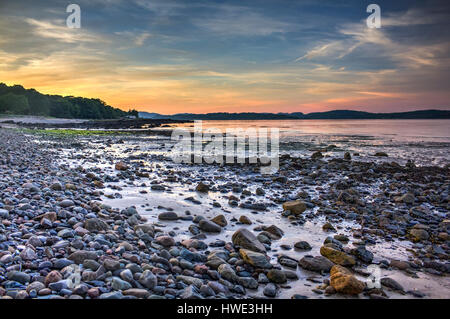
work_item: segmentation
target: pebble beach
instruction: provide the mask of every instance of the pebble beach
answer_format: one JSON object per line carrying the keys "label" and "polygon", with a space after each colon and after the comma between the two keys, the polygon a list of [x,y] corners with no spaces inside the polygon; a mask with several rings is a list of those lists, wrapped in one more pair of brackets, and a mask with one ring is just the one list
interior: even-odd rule
{"label": "pebble beach", "polygon": [[280,170],[274,175],[261,175],[258,165],[174,164],[167,155],[172,145],[163,139],[125,134],[47,134],[41,130],[4,129],[0,130],[0,295],[2,299],[136,299],[249,299],[271,298],[294,299],[319,298],[450,298],[449,234],[450,230],[449,205],[450,166],[417,166],[411,161],[401,164],[389,159],[389,154],[376,154],[384,161],[366,161],[348,152],[340,158],[326,156],[326,151],[315,151],[302,157],[280,156]]}

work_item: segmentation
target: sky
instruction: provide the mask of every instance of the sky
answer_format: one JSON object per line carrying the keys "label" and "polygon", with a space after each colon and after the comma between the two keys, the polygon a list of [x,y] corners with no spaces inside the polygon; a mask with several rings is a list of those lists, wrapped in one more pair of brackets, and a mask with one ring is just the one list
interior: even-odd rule
{"label": "sky", "polygon": [[[165,114],[221,112],[316,112],[337,109],[349,109],[376,112],[408,111],[422,109],[450,109],[450,1],[426,0],[370,0],[297,0],[74,0],[0,0],[0,81],[9,85],[20,84],[27,88],[34,88],[43,93],[100,98],[111,106]],[[66,7],[73,2],[81,7],[81,29],[71,29],[66,26]],[[366,7],[373,2],[381,7],[381,28],[368,28]]]}

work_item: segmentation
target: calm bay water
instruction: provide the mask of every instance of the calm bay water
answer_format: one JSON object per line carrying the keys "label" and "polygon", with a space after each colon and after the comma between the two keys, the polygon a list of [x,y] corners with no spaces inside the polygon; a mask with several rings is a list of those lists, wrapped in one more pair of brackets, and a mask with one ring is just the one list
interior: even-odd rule
{"label": "calm bay water", "polygon": [[[414,160],[417,165],[444,165],[449,163],[450,153],[450,120],[260,120],[256,121],[202,121],[203,129],[217,128],[225,133],[227,128],[240,128],[244,129],[251,128],[278,128],[280,132],[280,152],[300,156],[309,156],[311,151],[333,145],[337,147],[325,155],[338,157],[347,151],[359,153],[361,157],[373,160],[382,160],[373,156],[377,152],[383,151],[389,154],[389,158],[384,160],[395,160],[402,163],[409,159]],[[179,125],[193,130],[193,123]]]}

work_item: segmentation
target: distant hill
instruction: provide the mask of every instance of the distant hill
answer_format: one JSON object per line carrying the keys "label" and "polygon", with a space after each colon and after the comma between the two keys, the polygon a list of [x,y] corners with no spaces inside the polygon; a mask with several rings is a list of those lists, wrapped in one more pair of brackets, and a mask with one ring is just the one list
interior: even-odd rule
{"label": "distant hill", "polygon": [[193,120],[271,120],[294,119],[450,119],[450,110],[424,110],[407,112],[389,113],[373,113],[360,111],[346,110],[333,110],[335,111],[317,112],[305,114],[300,112],[290,113],[212,113],[202,114],[182,113],[171,115],[164,115],[156,113],[139,112],[139,117],[143,118],[162,119]]}
{"label": "distant hill", "polygon": [[126,112],[108,105],[103,101],[99,99],[92,99],[80,97],[53,95],[48,95],[42,94],[34,89],[26,89],[20,85],[7,86],[6,84],[0,82],[0,114],[29,115],[49,116],[59,118],[94,119],[116,119],[128,116],[128,115],[137,116],[137,111],[132,111]]}

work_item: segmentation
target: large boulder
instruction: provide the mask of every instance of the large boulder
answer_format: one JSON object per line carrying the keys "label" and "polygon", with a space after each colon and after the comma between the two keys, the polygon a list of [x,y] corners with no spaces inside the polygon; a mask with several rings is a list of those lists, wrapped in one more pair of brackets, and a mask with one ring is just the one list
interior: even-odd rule
{"label": "large boulder", "polygon": [[303,201],[297,200],[293,201],[291,201],[285,202],[282,206],[284,211],[288,210],[292,213],[296,215],[298,215],[304,212],[307,208],[306,204]]}
{"label": "large boulder", "polygon": [[217,224],[216,223],[206,219],[202,219],[199,223],[199,228],[205,232],[217,233],[221,232],[221,227]]}
{"label": "large boulder", "polygon": [[244,228],[241,228],[236,231],[232,236],[232,241],[234,245],[239,246],[242,248],[258,252],[263,253],[267,252],[264,246],[256,237],[253,233],[248,230]]}
{"label": "large boulder", "polygon": [[334,265],[330,272],[330,283],[333,288],[339,293],[353,295],[357,295],[362,292],[365,288],[365,283],[359,280],[346,268],[339,265]]}
{"label": "large boulder", "polygon": [[299,261],[299,266],[307,270],[321,273],[324,272],[330,272],[331,268],[333,267],[334,263],[322,256],[317,256],[313,257],[313,256],[308,255],[304,257]]}
{"label": "large boulder", "polygon": [[325,246],[321,246],[320,251],[321,255],[327,258],[333,262],[339,265],[344,266],[351,266],[355,265],[355,259],[351,256],[350,256],[343,252],[330,247]]}
{"label": "large boulder", "polygon": [[246,249],[240,249],[239,252],[244,261],[249,264],[257,268],[272,268],[272,264],[269,261],[266,255],[261,253],[256,252]]}

